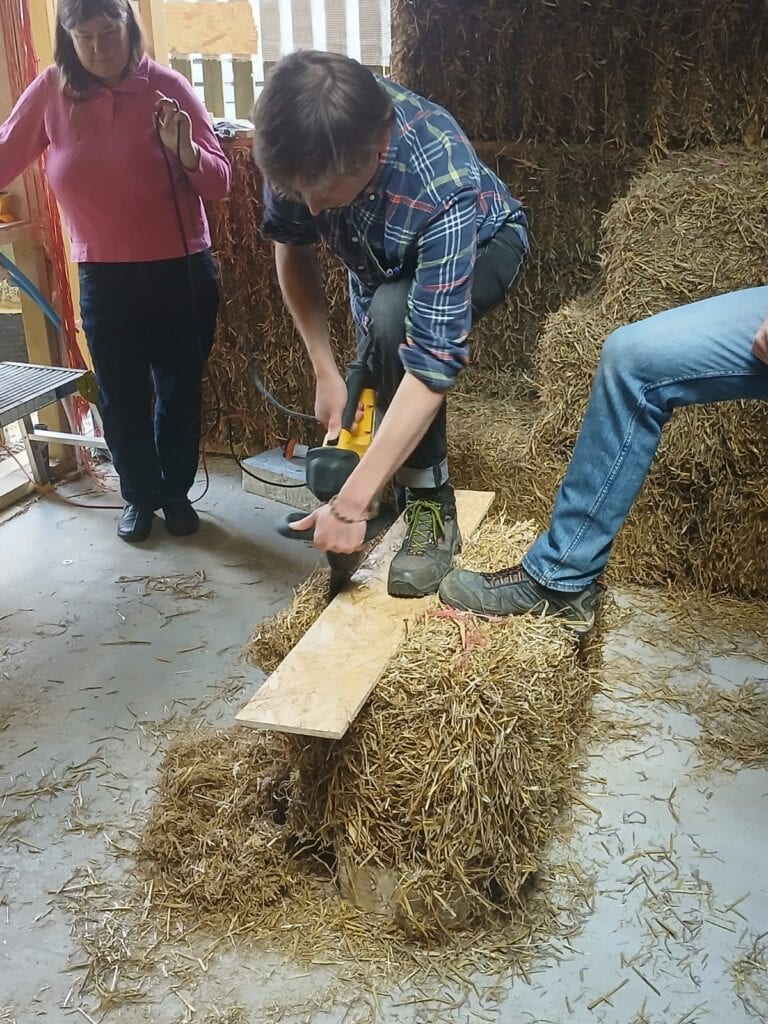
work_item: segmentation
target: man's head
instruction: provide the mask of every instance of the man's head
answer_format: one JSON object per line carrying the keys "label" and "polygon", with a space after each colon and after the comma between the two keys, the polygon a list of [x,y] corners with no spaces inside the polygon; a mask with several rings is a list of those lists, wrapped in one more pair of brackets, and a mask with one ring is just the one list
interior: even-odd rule
{"label": "man's head", "polygon": [[349,205],[374,177],[381,153],[386,147],[394,116],[392,103],[371,72],[356,61],[341,55],[317,51],[299,51],[282,59],[272,71],[254,110],[254,157],[266,179],[280,190],[303,201],[315,215],[324,209]]}

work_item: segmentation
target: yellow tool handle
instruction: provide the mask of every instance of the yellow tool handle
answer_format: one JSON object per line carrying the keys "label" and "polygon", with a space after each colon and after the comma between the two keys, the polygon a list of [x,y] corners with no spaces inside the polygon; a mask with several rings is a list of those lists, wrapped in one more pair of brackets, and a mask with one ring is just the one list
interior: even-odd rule
{"label": "yellow tool handle", "polygon": [[353,426],[350,430],[341,429],[336,447],[343,450],[352,450],[361,459],[370,445],[374,430],[375,408],[375,391],[370,388],[364,388],[361,392],[358,405],[362,407],[362,416]]}

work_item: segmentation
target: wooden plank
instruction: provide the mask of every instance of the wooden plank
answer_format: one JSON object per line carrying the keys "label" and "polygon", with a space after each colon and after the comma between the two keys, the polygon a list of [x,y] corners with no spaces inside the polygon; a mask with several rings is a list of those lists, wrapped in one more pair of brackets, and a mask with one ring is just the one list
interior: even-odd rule
{"label": "wooden plank", "polygon": [[192,3],[167,0],[164,6],[167,40],[171,52],[181,54],[200,54],[204,56],[219,56],[223,54],[238,56],[250,56],[258,52],[258,39],[250,3],[245,0],[231,0],[225,3],[202,0]]}
{"label": "wooden plank", "polygon": [[220,61],[206,58],[201,61],[203,74],[203,83],[205,106],[208,112],[214,117],[222,118],[225,116],[222,69]]}
{"label": "wooden plank", "polygon": [[171,58],[170,63],[171,67],[179,73],[192,85],[192,63],[190,59],[176,56]]}
{"label": "wooden plank", "polygon": [[12,459],[0,461],[0,512],[26,496],[34,490],[34,484],[21,468],[20,469]]}
{"label": "wooden plank", "polygon": [[105,439],[91,435],[71,434],[73,433],[47,430],[39,430],[34,429],[27,435],[30,441],[50,444],[55,443],[77,447],[84,447],[108,451],[108,446]]}
{"label": "wooden plank", "polygon": [[314,44],[312,20],[311,0],[292,0],[291,9],[292,14],[293,44],[294,49],[309,49],[314,48]]}
{"label": "wooden plank", "polygon": [[337,2],[326,6],[326,47],[328,51],[343,54],[347,54],[347,24],[345,7],[343,3]]}
{"label": "wooden plank", "polygon": [[16,242],[36,236],[38,232],[38,226],[28,221],[23,221],[19,220],[14,222],[0,224],[0,246]]}
{"label": "wooden plank", "polygon": [[[392,556],[401,543],[405,529],[402,517],[383,538],[357,576],[359,582],[341,593],[324,611],[246,706],[236,716],[236,721],[245,726],[336,739],[343,736],[372,691],[403,636],[407,621],[427,607],[431,598],[401,599],[387,595],[387,575]],[[459,523],[464,539],[472,534],[486,514],[494,498],[491,492],[458,491],[456,495]]]}
{"label": "wooden plank", "polygon": [[280,9],[280,0],[259,0],[259,13],[262,48],[262,56],[265,63],[265,77],[267,73],[267,65],[272,65],[281,59],[282,53],[282,47]]}
{"label": "wooden plank", "polygon": [[255,96],[253,66],[251,60],[232,60],[235,104],[235,116],[240,119],[251,119],[253,115],[254,101]]}

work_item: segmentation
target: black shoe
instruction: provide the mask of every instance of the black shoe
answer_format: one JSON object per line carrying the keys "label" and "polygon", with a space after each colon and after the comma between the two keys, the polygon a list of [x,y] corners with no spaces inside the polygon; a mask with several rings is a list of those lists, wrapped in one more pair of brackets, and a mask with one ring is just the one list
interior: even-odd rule
{"label": "black shoe", "polygon": [[395,555],[390,566],[388,581],[388,592],[391,596],[413,598],[436,593],[444,576],[450,571],[454,554],[461,549],[461,539],[456,518],[455,498],[452,486],[447,485],[432,492],[408,492],[405,510],[406,536],[400,549]]}
{"label": "black shoe", "polygon": [[490,616],[520,615],[529,613],[557,617],[578,634],[584,634],[593,627],[600,588],[596,583],[589,584],[585,589],[574,592],[559,592],[544,587],[526,573],[522,566],[517,566],[491,573],[480,573],[463,570],[455,570],[446,575],[440,586],[439,594],[443,602],[459,610]]}
{"label": "black shoe", "polygon": [[120,538],[128,542],[142,542],[149,537],[152,527],[154,515],[154,509],[150,506],[135,504],[128,504],[123,510],[118,524],[117,533]]}
{"label": "black shoe", "polygon": [[167,501],[162,507],[167,531],[175,536],[185,536],[195,533],[199,528],[199,516],[188,499],[184,497]]}

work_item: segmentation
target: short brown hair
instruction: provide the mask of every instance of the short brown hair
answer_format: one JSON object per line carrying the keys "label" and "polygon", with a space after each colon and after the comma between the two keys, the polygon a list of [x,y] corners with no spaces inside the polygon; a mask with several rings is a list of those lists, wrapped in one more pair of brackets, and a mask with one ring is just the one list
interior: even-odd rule
{"label": "short brown hair", "polygon": [[353,59],[338,54],[304,49],[283,58],[272,71],[254,109],[254,158],[267,180],[279,187],[289,188],[298,179],[311,185],[332,176],[355,173],[362,167],[394,119],[393,104],[371,71]]}
{"label": "short brown hair", "polygon": [[76,97],[82,96],[100,84],[98,79],[85,69],[77,56],[70,34],[77,26],[92,18],[102,16],[111,21],[124,23],[127,28],[130,47],[129,67],[135,67],[143,57],[144,49],[141,29],[128,0],[58,0],[55,31],[54,59],[59,71],[62,88],[68,95]]}

